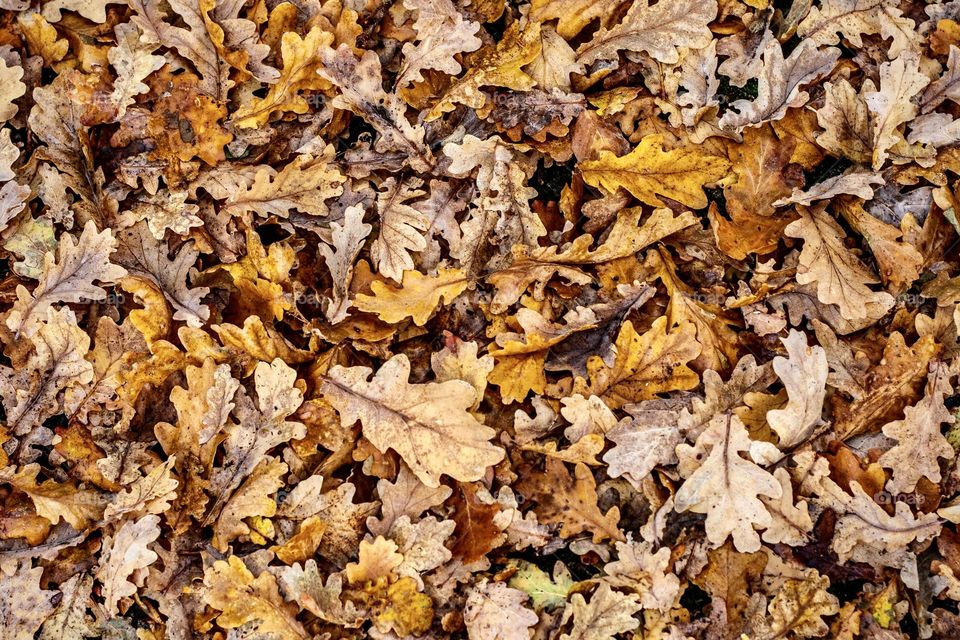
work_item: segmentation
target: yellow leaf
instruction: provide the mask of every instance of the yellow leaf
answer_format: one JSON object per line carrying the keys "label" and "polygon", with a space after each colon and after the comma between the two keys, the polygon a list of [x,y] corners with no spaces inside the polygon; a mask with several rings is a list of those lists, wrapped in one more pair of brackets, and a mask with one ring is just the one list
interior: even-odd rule
{"label": "yellow leaf", "polygon": [[588,363],[590,382],[588,386],[578,377],[577,384],[588,388],[578,392],[600,396],[613,409],[619,408],[624,404],[650,399],[665,391],[693,389],[699,382],[698,375],[685,365],[697,357],[701,350],[695,339],[695,328],[691,323],[685,323],[667,333],[667,317],[659,317],[645,334],[638,334],[630,321],[624,322],[616,341],[617,355],[612,367],[607,367],[599,356],[593,356]]}
{"label": "yellow leaf", "polygon": [[391,576],[396,568],[403,562],[403,555],[397,552],[398,547],[396,543],[381,536],[377,536],[373,542],[362,541],[359,546],[359,561],[355,563],[349,563],[345,570],[347,578],[350,584],[360,584]]}
{"label": "yellow leaf", "polygon": [[354,306],[359,310],[377,314],[381,320],[394,324],[410,316],[417,326],[423,326],[443,299],[449,303],[467,288],[470,281],[462,270],[441,268],[436,276],[425,275],[415,270],[404,271],[402,284],[400,288],[375,280],[371,285],[374,296],[360,294],[355,297]]}
{"label": "yellow leaf", "polygon": [[663,135],[651,134],[644,137],[636,148],[627,155],[619,157],[608,151],[602,151],[598,159],[580,163],[579,168],[584,179],[589,185],[599,187],[611,194],[616,192],[618,188],[624,188],[640,201],[653,206],[666,206],[659,196],[663,196],[694,208],[705,208],[708,202],[703,190],[705,186],[721,182],[729,174],[730,164],[727,159],[706,153],[698,148],[690,146],[667,151],[663,151]]}
{"label": "yellow leaf", "polygon": [[254,99],[250,104],[239,108],[233,118],[233,123],[242,130],[261,127],[268,123],[272,114],[276,112],[307,113],[309,106],[305,99],[299,95],[301,91],[322,90],[330,87],[330,83],[316,74],[322,65],[320,53],[323,47],[329,47],[334,41],[333,34],[324,30],[320,27],[315,27],[302,39],[295,31],[288,31],[283,34],[281,42],[281,54],[284,66],[278,81],[271,85],[266,97]]}
{"label": "yellow leaf", "polygon": [[521,91],[532,89],[535,83],[531,77],[522,71],[522,67],[536,59],[541,50],[540,23],[530,23],[521,33],[518,21],[514,22],[506,31],[493,50],[487,49],[477,64],[469,69],[464,77],[457,81],[437,103],[425,117],[426,122],[433,121],[455,108],[457,103],[476,109],[482,108],[486,102],[486,96],[481,90],[481,86],[495,86]]}
{"label": "yellow leaf", "polygon": [[404,577],[390,584],[385,577],[367,584],[357,596],[365,605],[377,629],[382,632],[394,631],[398,636],[421,635],[429,629],[433,618],[433,604],[430,597],[417,591],[415,579],[409,577]]}

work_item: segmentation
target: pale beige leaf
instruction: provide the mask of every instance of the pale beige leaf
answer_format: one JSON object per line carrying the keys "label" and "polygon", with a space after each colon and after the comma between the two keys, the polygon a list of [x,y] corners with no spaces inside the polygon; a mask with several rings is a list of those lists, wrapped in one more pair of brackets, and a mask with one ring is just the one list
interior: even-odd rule
{"label": "pale beige leaf", "polygon": [[537,614],[524,606],[528,596],[521,591],[508,587],[505,583],[484,581],[471,590],[467,596],[463,617],[470,640],[529,640],[529,628],[538,622]]}
{"label": "pale beige leaf", "polygon": [[816,111],[818,124],[825,130],[816,135],[816,142],[827,151],[838,156],[842,155],[855,162],[862,163],[871,163],[873,152],[873,135],[868,107],[862,96],[857,93],[846,79],[839,78],[834,81],[825,84],[825,97],[823,106]]}
{"label": "pale beige leaf", "polygon": [[782,487],[782,496],[778,499],[774,499],[764,496],[760,497],[771,517],[771,522],[762,535],[763,541],[772,544],[785,544],[796,547],[806,545],[810,540],[808,533],[812,531],[814,525],[806,501],[802,500],[794,504],[794,494],[790,476],[785,468],[776,468],[773,474]]}
{"label": "pale beige leaf", "polygon": [[321,386],[321,392],[338,411],[345,427],[360,421],[366,438],[382,452],[394,449],[423,483],[431,487],[438,487],[440,476],[445,474],[464,482],[475,481],[482,477],[488,467],[503,459],[503,450],[488,443],[496,432],[477,421],[467,410],[474,402],[475,392],[469,383],[457,380],[440,383],[409,384],[410,362],[403,354],[393,357],[380,368],[371,381],[367,379],[373,371],[367,367],[333,367]]}
{"label": "pale beige leaf", "polygon": [[557,31],[551,26],[546,25],[541,27],[541,50],[537,57],[522,69],[534,80],[539,88],[548,91],[554,89],[569,91],[571,87],[570,74],[584,72],[583,65],[577,61],[576,53]]}
{"label": "pale beige leaf", "polygon": [[114,29],[118,45],[110,48],[107,54],[108,58],[116,73],[111,101],[117,106],[116,120],[122,119],[129,106],[134,103],[137,96],[147,92],[149,88],[143,81],[166,62],[164,56],[152,55],[155,45],[146,44],[141,39],[141,33],[135,25],[130,23],[120,23]]}
{"label": "pale beige leaf", "polygon": [[189,287],[188,277],[194,270],[199,251],[191,241],[180,246],[173,259],[169,258],[167,244],[159,242],[143,222],[119,232],[116,261],[125,267],[130,276],[150,283],[158,287],[175,311],[172,319],[185,321],[190,327],[200,327],[210,317],[210,309],[200,301],[210,290],[206,287]]}
{"label": "pale beige leaf", "polygon": [[155,195],[143,195],[129,201],[132,206],[131,210],[122,215],[122,226],[131,226],[144,219],[153,236],[159,241],[164,240],[167,229],[178,235],[184,236],[188,234],[191,228],[203,226],[203,221],[198,215],[200,208],[197,204],[187,202],[191,197],[187,190],[170,188]]}
{"label": "pale beige leaf", "polygon": [[633,419],[623,421],[607,433],[607,438],[616,445],[604,454],[603,460],[608,466],[607,472],[612,477],[623,477],[638,489],[643,481],[658,465],[676,463],[675,447],[682,442],[683,435],[677,425],[677,415],[675,411],[663,410],[637,410]]}
{"label": "pale beige leaf", "polygon": [[651,6],[647,0],[634,1],[621,23],[609,29],[601,28],[590,41],[582,45],[577,51],[580,63],[590,64],[598,60],[616,59],[622,50],[646,53],[661,63],[676,64],[680,59],[679,48],[699,49],[709,44],[713,37],[707,25],[717,17],[717,4],[711,0],[676,0],[669,2],[658,2]]}
{"label": "pale beige leaf", "polygon": [[671,555],[669,547],[662,547],[654,553],[650,542],[629,540],[616,543],[617,560],[606,564],[603,569],[612,583],[619,586],[628,588],[640,594],[640,603],[646,609],[656,609],[665,613],[675,606],[680,595],[680,579],[670,571]]}
{"label": "pale beige leaf", "polygon": [[32,568],[29,560],[27,561],[13,561],[0,569],[0,628],[2,628],[5,640],[33,640],[34,635],[44,621],[53,613],[55,606],[52,601],[57,592],[44,590],[40,587],[41,574],[45,570],[40,566]]}
{"label": "pale beige leaf", "polygon": [[[12,166],[20,156],[20,151],[16,144],[11,141],[11,129],[4,128],[0,130],[0,182],[11,180],[17,175]],[[3,225],[12,218],[13,214],[9,213],[10,209],[10,205],[6,204],[0,208],[0,220],[4,220]],[[21,199],[25,199],[25,194]]]}
{"label": "pale beige leaf", "polygon": [[176,490],[179,484],[177,480],[172,474],[172,469],[176,462],[176,456],[170,456],[164,464],[159,464],[147,475],[137,480],[126,489],[118,494],[105,510],[104,517],[108,522],[132,515],[134,516],[163,513],[170,508],[170,504],[176,497]]}
{"label": "pale beige leaf", "polygon": [[571,425],[564,430],[564,435],[570,442],[576,442],[585,436],[591,434],[606,434],[617,425],[618,419],[600,397],[593,395],[585,397],[581,394],[575,394],[569,397],[561,399],[562,406],[560,413]]}
{"label": "pale beige leaf", "polygon": [[717,415],[707,426],[694,445],[680,444],[676,450],[681,466],[686,465],[694,470],[680,487],[675,496],[675,507],[678,512],[690,511],[707,515],[705,524],[707,539],[715,546],[719,546],[731,535],[737,551],[746,552],[757,551],[760,547],[760,538],[754,528],[767,528],[772,522],[770,515],[759,498],[765,496],[776,499],[782,495],[782,487],[771,474],[740,454],[751,450],[753,444],[742,421],[735,415]]}
{"label": "pale beige leaf", "polygon": [[17,334],[24,331],[29,335],[33,332],[31,325],[33,320],[56,302],[80,303],[105,299],[106,291],[93,282],[98,281],[104,284],[111,284],[126,275],[126,269],[111,263],[110,258],[116,247],[116,242],[110,229],[98,231],[94,222],[89,221],[77,241],[69,234],[61,234],[58,254],[48,253],[44,260],[44,272],[37,287],[31,292],[21,285],[17,286],[17,300],[6,318],[6,325]]}
{"label": "pale beige leaf", "polygon": [[763,69],[758,79],[758,97],[753,101],[742,99],[731,103],[732,110],[724,114],[718,123],[722,128],[740,131],[746,126],[755,126],[763,122],[782,119],[790,107],[797,107],[806,103],[809,97],[807,93],[801,90],[801,86],[822,77],[831,72],[840,55],[839,49],[833,48],[818,50],[812,41],[802,41],[785,60],[780,44],[776,39],[770,39],[763,53]]}
{"label": "pale beige leaf", "polygon": [[353,273],[354,263],[373,227],[363,222],[364,210],[360,205],[345,208],[342,225],[331,221],[331,245],[324,243],[318,245],[317,250],[323,257],[331,276],[332,286],[332,297],[324,299],[323,311],[328,321],[334,324],[341,322],[349,316],[348,311],[349,305],[348,292]]}
{"label": "pale beige leaf", "polygon": [[893,478],[887,482],[887,489],[893,494],[907,493],[914,490],[918,481],[924,476],[933,483],[941,482],[939,458],[951,460],[955,457],[955,451],[941,431],[942,424],[952,425],[955,421],[953,413],[944,406],[944,398],[954,392],[950,383],[951,371],[947,365],[938,361],[930,366],[924,397],[914,406],[904,408],[904,418],[886,424],[882,430],[885,435],[896,440],[897,444],[883,454],[878,461],[882,466],[893,469]]}
{"label": "pale beige leaf", "polygon": [[37,640],[82,640],[89,637],[95,637],[98,633],[98,626],[87,610],[95,606],[91,596],[94,581],[92,575],[79,573],[60,585],[61,598],[56,610],[44,623]]}
{"label": "pale beige leaf", "polygon": [[779,446],[783,449],[790,449],[800,444],[810,437],[821,423],[828,371],[826,352],[820,346],[808,346],[806,336],[801,332],[792,329],[787,338],[781,339],[787,351],[788,357],[777,356],[773,361],[773,368],[783,384],[788,396],[786,408],[767,411],[766,419],[779,438]]}
{"label": "pale beige leaf", "polygon": [[839,612],[839,599],[827,591],[830,585],[829,577],[818,575],[815,570],[811,570],[809,575],[799,579],[793,578],[786,580],[778,590],[769,607],[770,618],[764,621],[761,629],[757,635],[758,640],[772,640],[789,636],[799,638],[817,638],[825,636],[829,630],[829,626],[821,617],[834,615]]}
{"label": "pale beige leaf", "polygon": [[278,172],[266,165],[258,170],[253,183],[247,188],[234,190],[228,198],[224,210],[232,215],[240,215],[248,211],[252,211],[263,217],[276,216],[282,218],[288,218],[292,209],[311,216],[327,216],[330,211],[326,201],[340,195],[343,190],[342,184],[346,179],[332,162],[335,154],[333,147],[328,145],[319,156],[300,155]]}
{"label": "pale beige leaf", "polygon": [[371,258],[379,273],[398,282],[402,280],[404,271],[414,270],[414,264],[411,253],[423,250],[427,244],[423,232],[427,229],[428,221],[425,215],[408,204],[408,200],[424,195],[423,191],[419,189],[419,181],[399,181],[391,176],[381,184],[382,189],[377,196],[377,209],[380,220],[380,234],[373,242],[370,249]]}
{"label": "pale beige leaf", "polygon": [[149,514],[134,522],[127,522],[110,538],[104,542],[104,550],[100,560],[96,576],[103,586],[102,592],[107,612],[112,615],[117,615],[119,600],[137,594],[138,587],[142,584],[143,570],[158,559],[157,553],[147,547],[160,537],[159,515]]}
{"label": "pale beige leaf", "polygon": [[787,226],[784,232],[787,236],[804,239],[796,279],[799,284],[816,284],[818,300],[825,304],[835,304],[844,318],[851,320],[872,317],[893,307],[894,300],[887,292],[874,292],[866,285],[876,283],[877,279],[844,244],[845,233],[838,223],[820,206],[809,209],[801,206],[797,208],[801,217]]}
{"label": "pale beige leaf", "polygon": [[18,106],[12,103],[26,93],[26,86],[21,80],[24,74],[23,68],[19,66],[10,67],[4,60],[0,60],[0,123],[5,122],[17,114]]}
{"label": "pale beige leaf", "polygon": [[879,174],[859,171],[851,171],[822,181],[805,190],[795,188],[789,197],[778,200],[773,203],[777,207],[792,204],[810,206],[814,201],[834,199],[838,195],[853,195],[864,200],[870,200],[874,194],[874,190],[871,185],[883,184],[884,180]]}
{"label": "pale beige leaf", "polygon": [[483,399],[487,384],[487,379],[494,366],[494,357],[488,354],[478,358],[479,344],[475,342],[466,342],[450,336],[442,350],[431,354],[431,367],[436,377],[436,382],[444,382],[450,380],[461,380],[470,383],[475,391],[475,399],[472,409],[476,409]]}
{"label": "pale beige leaf", "polygon": [[481,28],[477,22],[465,20],[451,0],[404,0],[404,6],[409,10],[417,12],[417,18],[412,27],[417,32],[416,43],[406,42],[401,51],[404,57],[396,81],[396,87],[403,87],[410,83],[423,81],[422,70],[433,69],[452,75],[458,75],[463,69],[454,57],[458,53],[475,51],[481,47],[482,42],[476,35]]}
{"label": "pale beige leaf", "polygon": [[872,163],[874,169],[879,169],[887,159],[889,149],[904,138],[900,127],[914,118],[918,112],[918,106],[913,100],[929,83],[929,78],[921,72],[919,55],[914,52],[905,52],[893,61],[882,64],[880,68],[880,89],[864,92],[864,99],[873,118],[873,148]]}
{"label": "pale beige leaf", "polygon": [[558,640],[611,640],[620,633],[636,629],[641,622],[633,616],[642,609],[637,594],[625,595],[611,589],[607,583],[601,583],[591,596],[588,604],[582,594],[575,593],[564,611],[561,624],[565,624],[572,619],[573,623],[570,631],[561,635]]}
{"label": "pale beige leaf", "polygon": [[73,311],[67,307],[58,310],[48,307],[45,314],[47,318],[39,319],[32,324],[34,351],[24,367],[13,370],[2,368],[3,374],[0,378],[0,392],[6,412],[6,428],[15,435],[23,435],[40,428],[44,420],[57,412],[60,406],[57,397],[60,391],[72,384],[89,384],[93,378],[93,366],[86,358],[90,344],[89,336],[79,327]]}
{"label": "pale beige leaf", "polygon": [[25,209],[26,201],[30,194],[30,187],[11,181],[0,187],[0,230],[5,230],[10,222],[20,214]]}
{"label": "pale beige leaf", "polygon": [[358,627],[364,619],[351,601],[341,601],[343,582],[342,572],[328,575],[325,582],[314,559],[309,559],[302,568],[298,563],[292,566],[273,569],[277,575],[279,584],[287,601],[293,601],[322,620],[338,625],[351,628]]}
{"label": "pale beige leaf", "polygon": [[418,518],[425,511],[446,501],[452,493],[452,489],[444,485],[437,487],[429,487],[421,482],[406,464],[401,464],[397,477],[392,483],[384,478],[377,483],[377,492],[382,504],[382,510],[379,518],[372,517],[367,519],[367,528],[375,535],[387,535],[399,519],[405,516],[412,520]]}

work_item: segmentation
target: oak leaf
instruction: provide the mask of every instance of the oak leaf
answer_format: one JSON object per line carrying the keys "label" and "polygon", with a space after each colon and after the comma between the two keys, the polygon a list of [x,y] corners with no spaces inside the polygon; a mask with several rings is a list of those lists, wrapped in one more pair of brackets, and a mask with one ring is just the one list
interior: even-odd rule
{"label": "oak leaf", "polygon": [[283,64],[279,77],[269,88],[266,96],[255,98],[239,108],[232,116],[233,124],[242,129],[258,128],[265,126],[276,112],[300,114],[307,113],[310,107],[300,93],[306,91],[316,91],[329,88],[329,82],[317,75],[322,66],[321,48],[333,45],[334,35],[319,26],[315,26],[303,37],[292,31],[284,32],[280,44],[280,54]]}
{"label": "oak leaf", "polygon": [[240,215],[250,210],[262,216],[289,217],[293,209],[311,216],[327,216],[330,211],[325,201],[340,195],[345,178],[332,163],[334,152],[333,147],[327,146],[318,156],[300,155],[278,172],[269,166],[259,169],[250,187],[234,191],[225,203],[225,210],[232,215]]}
{"label": "oak leaf", "polygon": [[396,450],[418,478],[427,486],[438,487],[440,475],[445,474],[464,482],[476,480],[483,476],[487,467],[495,464],[503,458],[503,451],[487,442],[495,432],[479,422],[466,410],[474,404],[474,390],[467,382],[455,380],[439,383],[409,384],[410,363],[405,355],[396,355],[377,371],[372,381],[367,380],[373,370],[366,367],[333,367],[321,386],[322,393],[338,411],[345,426],[360,420],[365,436],[383,453],[389,448]]}
{"label": "oak leaf", "polygon": [[425,116],[425,121],[429,122],[454,109],[458,103],[479,110],[486,104],[487,97],[480,89],[484,86],[502,87],[518,91],[525,91],[534,87],[534,79],[522,71],[522,67],[532,62],[538,55],[541,49],[540,32],[540,24],[536,22],[529,23],[521,30],[519,22],[514,22],[507,29],[494,48],[482,50],[476,63],[468,69],[466,74],[455,82]]}
{"label": "oak leaf", "polygon": [[40,580],[43,568],[39,566],[31,568],[31,562],[15,561],[0,568],[0,621],[3,627],[5,636],[13,640],[32,640],[43,622],[56,608],[52,601],[57,592],[41,589]]}
{"label": "oak leaf", "polygon": [[788,402],[785,408],[768,411],[766,417],[770,426],[779,437],[779,446],[783,449],[790,449],[800,444],[809,438],[820,424],[826,390],[828,370],[826,353],[820,346],[808,346],[804,334],[792,329],[787,338],[781,339],[787,350],[788,358],[778,357],[774,358],[772,366],[787,390]]}
{"label": "oak leaf", "polygon": [[189,326],[200,327],[209,317],[210,311],[208,306],[202,304],[201,300],[210,290],[206,287],[190,287],[187,281],[188,276],[194,269],[199,250],[190,242],[180,246],[172,260],[169,256],[167,245],[158,241],[149,231],[146,224],[142,222],[119,233],[116,261],[125,268],[129,276],[153,284],[160,289],[166,299],[175,308],[174,319],[185,321]]}
{"label": "oak leaf", "polygon": [[640,621],[633,616],[642,609],[637,594],[625,595],[611,589],[607,583],[601,583],[591,596],[588,604],[582,594],[577,593],[573,595],[562,619],[562,625],[572,620],[570,631],[561,635],[559,640],[609,640],[621,633],[635,629],[640,625]]}
{"label": "oak leaf", "polygon": [[238,557],[231,555],[226,561],[218,560],[205,570],[203,582],[203,599],[205,603],[220,612],[216,618],[219,625],[226,629],[234,629],[249,624],[260,633],[274,636],[283,640],[306,640],[311,637],[296,619],[297,608],[285,603],[280,594],[276,579],[271,573],[264,571],[255,577]]}
{"label": "oak leaf", "polygon": [[834,615],[839,612],[839,599],[827,591],[830,584],[829,577],[817,575],[814,571],[814,575],[800,579],[789,579],[785,581],[770,604],[769,609],[772,620],[758,632],[757,637],[767,639],[782,637],[786,634],[793,634],[799,638],[822,637],[829,631],[829,627],[822,617]]}
{"label": "oak leaf", "polygon": [[612,365],[608,366],[597,356],[593,356],[588,363],[590,393],[604,399],[610,408],[620,408],[623,404],[649,399],[664,391],[693,388],[698,382],[697,374],[687,367],[687,363],[696,358],[701,351],[694,338],[695,332],[693,325],[686,323],[667,332],[667,318],[661,317],[656,320],[647,332],[638,335],[630,321],[624,322],[615,343],[616,355]]}
{"label": "oak leaf", "polygon": [[362,541],[359,546],[359,562],[346,565],[345,574],[350,584],[361,584],[389,577],[404,562],[404,556],[397,552],[397,544],[378,535],[373,542]]}
{"label": "oak leaf", "polygon": [[58,254],[48,253],[44,259],[43,273],[36,288],[31,292],[21,285],[17,286],[17,300],[6,318],[6,326],[16,333],[24,331],[28,334],[32,333],[31,320],[42,315],[55,302],[70,302],[74,303],[104,299],[107,291],[93,282],[98,281],[104,284],[110,284],[126,275],[126,269],[111,263],[111,255],[117,246],[111,230],[98,231],[92,220],[86,224],[78,240],[66,233],[61,236]]}
{"label": "oak leaf", "polygon": [[522,493],[537,503],[536,513],[541,521],[550,524],[563,524],[560,535],[565,538],[590,530],[595,543],[605,539],[622,540],[623,536],[617,525],[620,519],[620,513],[618,507],[611,507],[605,514],[597,504],[596,483],[590,468],[579,462],[572,477],[568,472],[564,462],[549,456],[546,460],[545,471],[541,474],[529,474],[521,479],[517,486]]}
{"label": "oak leaf", "polygon": [[751,460],[740,456],[744,452],[752,452],[755,443],[749,437],[745,426],[738,416],[720,415],[711,420],[694,445],[681,444],[676,448],[682,470],[685,465],[691,471],[675,496],[676,510],[707,514],[705,523],[707,538],[713,545],[719,546],[731,535],[737,551],[751,552],[760,549],[760,538],[754,527],[762,529],[771,524],[771,518],[759,496],[776,499],[782,495],[782,488],[773,476]]}
{"label": "oak leaf", "polygon": [[650,542],[628,540],[628,542],[616,542],[617,560],[606,564],[603,569],[611,582],[618,586],[629,588],[640,594],[640,603],[646,609],[657,609],[663,612],[668,611],[674,607],[680,595],[680,579],[670,571],[671,557],[670,550],[664,546],[654,552]]}
{"label": "oak leaf", "polygon": [[603,151],[598,159],[580,163],[579,167],[585,181],[592,186],[598,186],[611,194],[619,188],[624,188],[641,201],[652,206],[666,206],[659,196],[666,197],[693,208],[704,208],[708,203],[702,187],[720,182],[729,175],[730,163],[724,158],[708,154],[692,146],[663,151],[664,137],[658,134],[652,134],[644,137],[630,153],[619,158],[609,151]]}
{"label": "oak leaf", "polygon": [[616,59],[622,50],[646,53],[659,62],[667,64],[676,64],[680,59],[678,48],[701,49],[710,43],[712,35],[707,25],[717,17],[717,5],[713,2],[699,2],[695,0],[683,0],[664,3],[658,2],[650,7],[648,0],[641,0],[632,4],[621,22],[610,28],[601,28],[590,41],[583,44],[577,51],[579,62],[590,64],[598,60]]}
{"label": "oak leaf", "polygon": [[873,316],[875,310],[887,311],[893,304],[893,297],[884,292],[876,292],[868,288],[868,284],[876,283],[877,279],[843,244],[844,232],[838,223],[825,210],[824,206],[809,208],[800,206],[798,210],[801,216],[784,230],[787,236],[804,239],[796,281],[802,284],[817,283],[817,298],[825,304],[837,304],[842,317],[853,320]]}
{"label": "oak leaf", "polygon": [[417,11],[417,18],[413,25],[417,35],[416,44],[408,42],[403,45],[401,52],[404,58],[396,80],[396,87],[402,87],[410,83],[423,81],[422,70],[433,69],[452,75],[459,74],[462,69],[455,56],[460,53],[475,51],[481,47],[482,42],[476,35],[480,28],[478,23],[464,19],[454,4],[449,0],[428,1],[424,0],[404,0],[404,6],[408,9]]}
{"label": "oak leaf", "polygon": [[418,171],[427,170],[433,163],[433,158],[428,148],[424,146],[424,128],[419,125],[411,125],[405,113],[405,105],[395,94],[385,92],[382,87],[382,72],[379,59],[373,51],[366,51],[359,60],[350,48],[342,44],[334,51],[328,47],[321,49],[322,66],[318,71],[321,77],[327,79],[341,90],[331,103],[334,107],[350,111],[363,118],[380,134],[374,148],[379,152],[398,151],[403,153],[405,161]]}
{"label": "oak leaf", "polygon": [[872,162],[874,143],[872,126],[869,109],[862,95],[857,93],[847,80],[839,78],[836,80],[825,84],[825,98],[823,106],[816,111],[818,124],[825,130],[817,134],[816,142],[826,150],[834,154],[843,156],[860,163],[868,163]]}
{"label": "oak leaf", "polygon": [[882,429],[884,434],[898,443],[881,455],[877,462],[883,466],[894,470],[893,477],[887,484],[887,489],[894,494],[906,493],[914,490],[921,478],[925,477],[932,482],[939,483],[942,478],[938,458],[953,459],[956,452],[949,441],[941,432],[942,424],[952,425],[956,419],[944,404],[944,397],[952,393],[950,382],[951,372],[944,363],[933,363],[930,368],[924,396],[915,406],[904,407],[904,419],[887,423]]}
{"label": "oak leaf", "polygon": [[354,263],[372,229],[371,225],[363,223],[364,212],[360,206],[354,205],[345,210],[342,225],[331,221],[331,244],[319,244],[317,251],[323,256],[332,281],[332,296],[325,299],[324,314],[330,322],[336,324],[347,318],[349,305],[348,292],[353,273]]}
{"label": "oak leaf", "polygon": [[284,483],[282,477],[288,470],[287,465],[274,458],[268,457],[260,461],[250,474],[231,495],[220,511],[215,524],[212,545],[222,552],[227,550],[230,542],[239,537],[250,534],[251,530],[243,520],[256,517],[272,517],[277,512],[277,504],[272,496]]}
{"label": "oak leaf", "polygon": [[778,120],[784,117],[788,108],[801,106],[806,103],[809,97],[807,93],[801,90],[801,86],[823,77],[832,71],[840,55],[840,51],[836,48],[818,49],[812,40],[802,41],[785,60],[779,41],[771,38],[763,51],[763,68],[758,79],[758,97],[752,101],[745,99],[737,100],[730,105],[736,111],[729,111],[718,121],[721,128],[740,131],[746,126],[755,126],[763,122]]}
{"label": "oak leaf", "polygon": [[93,577],[88,574],[80,574],[74,576],[59,586],[61,593],[61,600],[53,614],[44,622],[39,635],[39,640],[81,640],[88,637],[95,637],[98,632],[98,625],[88,611],[93,605],[91,594],[93,586]]}
{"label": "oak leaf", "polygon": [[358,627],[363,619],[352,602],[343,600],[341,596],[343,589],[343,577],[341,573],[329,574],[325,583],[314,559],[308,559],[301,568],[300,564],[276,569],[277,580],[286,600],[295,602],[301,607],[325,621],[350,628]]}
{"label": "oak leaf", "polygon": [[399,519],[405,516],[411,519],[416,519],[425,511],[444,502],[452,493],[452,488],[443,485],[434,488],[423,484],[403,463],[393,483],[383,478],[377,484],[377,490],[381,503],[381,514],[379,518],[371,517],[367,519],[367,529],[376,536],[388,534]]}
{"label": "oak leaf", "polygon": [[482,582],[469,592],[464,611],[464,620],[469,636],[473,640],[528,640],[530,628],[538,622],[538,616],[532,611],[523,606],[527,598],[526,594],[503,583]]}
{"label": "oak leaf", "polygon": [[20,81],[23,76],[24,72],[23,68],[19,66],[10,66],[4,61],[0,61],[0,86],[4,86],[1,94],[0,92],[0,123],[5,122],[17,114],[18,107],[12,103],[26,93],[26,85]]}
{"label": "oak leaf", "polygon": [[864,95],[864,100],[874,118],[873,127],[873,145],[872,164],[875,169],[879,169],[888,157],[888,150],[904,137],[899,127],[914,118],[918,112],[918,107],[912,100],[929,84],[929,78],[919,70],[919,57],[914,51],[902,54],[893,61],[882,64],[880,68],[880,90],[867,91]]}
{"label": "oak leaf", "polygon": [[135,522],[125,522],[111,538],[104,543],[105,550],[101,558],[96,576],[103,586],[102,594],[104,598],[106,611],[112,615],[117,615],[119,600],[136,594],[144,569],[156,561],[160,557],[148,547],[160,536],[160,517],[154,514],[144,516]]}

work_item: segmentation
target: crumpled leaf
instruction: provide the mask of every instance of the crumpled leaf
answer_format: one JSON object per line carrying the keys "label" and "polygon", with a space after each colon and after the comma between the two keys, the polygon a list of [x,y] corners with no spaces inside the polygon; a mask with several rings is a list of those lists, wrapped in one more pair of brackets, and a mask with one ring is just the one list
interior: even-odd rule
{"label": "crumpled leaf", "polygon": [[222,628],[233,629],[250,623],[258,633],[271,634],[284,640],[305,640],[310,637],[296,618],[296,608],[283,602],[276,580],[271,573],[264,571],[255,577],[238,557],[231,555],[226,561],[218,560],[209,567],[204,574],[203,591],[204,602],[219,612],[217,622]]}
{"label": "crumpled leaf", "polygon": [[39,583],[43,571],[42,567],[31,568],[30,563],[15,561],[0,570],[0,620],[3,624],[4,632],[11,640],[32,640],[43,622],[56,608],[52,601],[57,592],[42,589]]}
{"label": "crumpled leaf", "polygon": [[119,600],[136,594],[139,580],[138,574],[142,575],[142,570],[157,560],[159,555],[148,547],[160,537],[159,516],[150,513],[135,522],[126,522],[105,545],[106,549],[101,559],[96,576],[103,586],[102,592],[106,609],[112,615],[117,615]]}
{"label": "crumpled leaf", "polygon": [[404,5],[407,9],[418,12],[413,27],[417,34],[417,44],[405,43],[401,51],[404,59],[396,81],[396,87],[402,87],[413,82],[423,81],[422,70],[433,69],[452,75],[458,74],[463,70],[454,57],[458,53],[475,51],[481,47],[482,42],[476,35],[480,28],[479,24],[473,21],[465,20],[453,3],[448,0],[444,1],[404,0]]}
{"label": "crumpled leaf", "polygon": [[931,366],[924,397],[914,406],[904,408],[904,419],[888,423],[882,428],[884,435],[897,440],[897,444],[879,458],[878,463],[894,470],[894,476],[887,484],[888,490],[896,494],[904,493],[914,490],[918,481],[923,477],[935,483],[940,482],[941,474],[938,458],[954,459],[955,452],[949,441],[941,432],[941,424],[954,424],[954,416],[943,403],[944,397],[952,392],[950,381],[951,373],[943,363],[936,363]]}
{"label": "crumpled leaf", "polygon": [[24,330],[28,335],[33,332],[31,325],[33,319],[41,315],[56,302],[78,302],[103,299],[107,292],[93,281],[110,284],[127,274],[125,269],[111,262],[111,256],[117,245],[110,230],[99,232],[93,222],[87,222],[78,240],[68,234],[62,235],[57,254],[49,253],[45,256],[43,274],[37,287],[31,292],[21,285],[17,289],[17,300],[6,319],[6,325],[17,334]]}
{"label": "crumpled leaf", "polygon": [[820,424],[828,373],[827,358],[824,350],[818,346],[807,346],[806,339],[802,333],[793,330],[782,341],[787,350],[788,358],[776,357],[773,361],[773,368],[784,385],[788,395],[788,402],[785,408],[768,411],[766,417],[771,429],[778,434],[780,449],[790,449],[808,439]]}
{"label": "crumpled leaf", "polygon": [[808,95],[800,87],[829,73],[834,67],[840,54],[839,50],[831,47],[819,51],[813,41],[805,40],[785,59],[779,42],[770,39],[763,51],[763,68],[758,80],[758,97],[752,101],[744,99],[736,101],[730,105],[736,111],[728,111],[719,121],[719,127],[739,131],[745,127],[783,118],[788,108],[802,106],[808,99]]}

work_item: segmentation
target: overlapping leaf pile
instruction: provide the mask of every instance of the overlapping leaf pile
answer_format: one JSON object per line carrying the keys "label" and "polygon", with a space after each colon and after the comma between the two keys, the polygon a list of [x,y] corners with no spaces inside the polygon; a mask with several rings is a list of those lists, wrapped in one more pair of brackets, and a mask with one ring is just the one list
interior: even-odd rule
{"label": "overlapping leaf pile", "polygon": [[0,459],[0,636],[3,640],[449,638],[529,640],[875,638],[960,638],[960,474],[956,465],[960,244],[960,3],[883,0],[532,0],[530,4],[488,0],[0,0],[0,220],[3,269]]}

